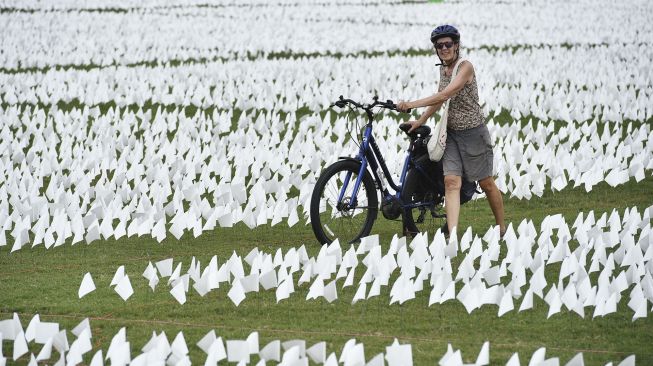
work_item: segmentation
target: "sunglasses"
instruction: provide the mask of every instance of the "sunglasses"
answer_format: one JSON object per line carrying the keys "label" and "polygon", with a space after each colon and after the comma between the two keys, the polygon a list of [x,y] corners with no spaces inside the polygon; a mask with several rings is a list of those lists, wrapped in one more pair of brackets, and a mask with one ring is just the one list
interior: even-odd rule
{"label": "sunglasses", "polygon": [[434,43],[434,47],[439,50],[444,49],[442,48],[447,49],[452,48],[455,43],[451,41],[447,41],[447,42],[438,43]]}

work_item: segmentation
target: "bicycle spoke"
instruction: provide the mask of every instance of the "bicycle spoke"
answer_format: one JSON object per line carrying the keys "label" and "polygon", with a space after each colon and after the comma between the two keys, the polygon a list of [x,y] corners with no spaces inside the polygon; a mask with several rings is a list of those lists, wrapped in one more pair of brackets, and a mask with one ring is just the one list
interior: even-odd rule
{"label": "bicycle spoke", "polygon": [[[318,216],[310,218],[317,236],[324,235],[321,240],[325,239],[328,243],[338,237],[343,244],[356,240],[370,228],[374,216],[370,217],[370,211],[377,209],[376,205],[370,205],[368,195],[376,195],[376,191],[368,192],[368,187],[373,187],[372,182],[361,182],[355,204],[352,197],[360,165],[354,162],[339,162],[337,166],[343,168],[332,171],[329,176],[325,176],[321,187],[317,187],[321,191],[314,194],[313,199],[320,201],[314,203]],[[338,202],[339,196],[343,199]]]}

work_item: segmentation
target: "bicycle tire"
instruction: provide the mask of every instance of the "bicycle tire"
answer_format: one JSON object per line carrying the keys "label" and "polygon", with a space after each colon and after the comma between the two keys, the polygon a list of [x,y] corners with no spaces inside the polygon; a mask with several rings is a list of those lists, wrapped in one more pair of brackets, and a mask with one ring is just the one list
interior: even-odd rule
{"label": "bicycle tire", "polygon": [[404,229],[404,236],[413,237],[419,233],[426,232],[432,236],[436,233],[438,229],[441,229],[446,222],[442,208],[443,197],[437,193],[433,187],[429,187],[427,181],[418,170],[412,169],[408,171],[404,184],[402,196],[405,205],[411,202],[428,201],[432,202],[432,205],[414,208],[404,208],[402,211],[402,218]]}
{"label": "bicycle tire", "polygon": [[367,235],[371,232],[373,224],[378,214],[379,207],[375,184],[369,172],[365,172],[357,197],[358,203],[357,208],[351,209],[341,209],[336,207],[339,194],[348,173],[350,173],[349,182],[343,201],[347,202],[352,197],[348,196],[352,191],[361,166],[360,162],[349,160],[343,160],[332,164],[323,171],[317,181],[312,193],[310,207],[310,216],[312,229],[318,241],[322,244],[332,243],[337,237],[341,243],[352,243]]}

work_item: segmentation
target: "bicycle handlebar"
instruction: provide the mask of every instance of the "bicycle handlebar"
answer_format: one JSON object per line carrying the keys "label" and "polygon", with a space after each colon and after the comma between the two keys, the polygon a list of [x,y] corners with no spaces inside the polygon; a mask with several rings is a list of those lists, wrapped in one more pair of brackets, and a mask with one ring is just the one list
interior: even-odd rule
{"label": "bicycle handlebar", "polygon": [[410,113],[411,109],[403,111],[398,110],[396,104],[392,100],[388,100],[385,102],[380,102],[377,96],[373,97],[374,102],[370,104],[366,105],[356,102],[350,99],[346,99],[341,95],[339,98],[339,100],[331,104],[330,107],[336,106],[342,108],[349,104],[353,105],[354,107],[363,109],[369,112],[375,107],[379,106],[383,108],[405,113]]}

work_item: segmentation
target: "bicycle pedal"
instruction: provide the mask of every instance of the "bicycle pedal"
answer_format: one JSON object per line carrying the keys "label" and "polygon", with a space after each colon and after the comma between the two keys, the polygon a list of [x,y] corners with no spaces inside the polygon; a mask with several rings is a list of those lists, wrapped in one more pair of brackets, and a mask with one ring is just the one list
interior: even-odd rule
{"label": "bicycle pedal", "polygon": [[446,218],[446,214],[444,213],[439,213],[435,211],[431,211],[431,214],[432,218]]}
{"label": "bicycle pedal", "polygon": [[426,211],[424,210],[423,209],[420,213],[420,214],[415,222],[418,223],[423,223],[425,218],[425,215]]}
{"label": "bicycle pedal", "polygon": [[404,236],[409,239],[411,239],[415,237],[420,232],[415,232],[405,229],[404,230]]}

